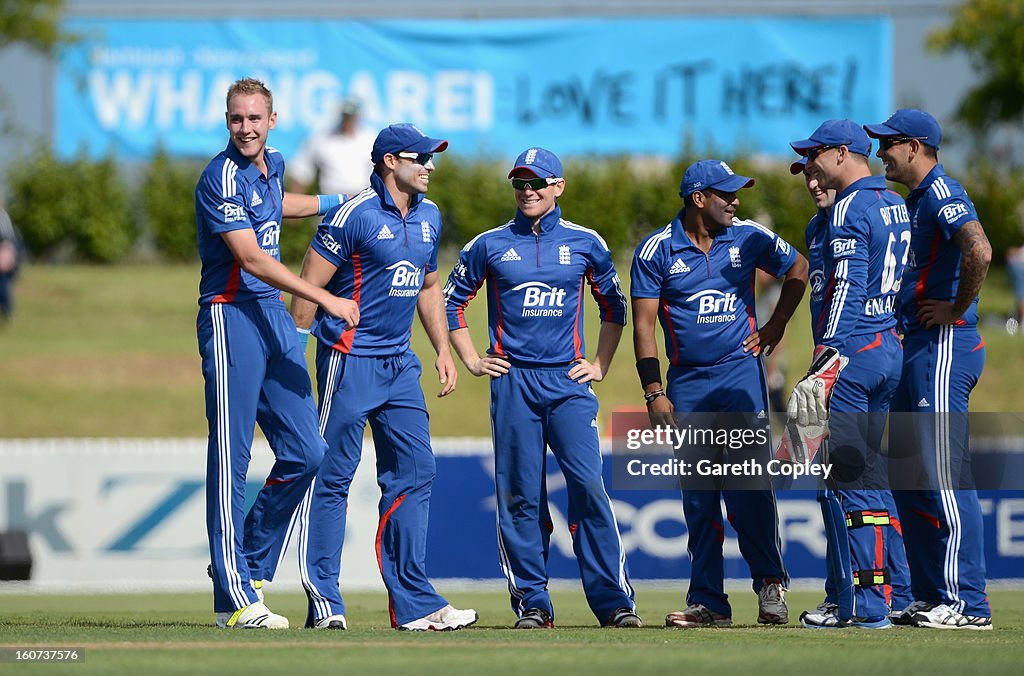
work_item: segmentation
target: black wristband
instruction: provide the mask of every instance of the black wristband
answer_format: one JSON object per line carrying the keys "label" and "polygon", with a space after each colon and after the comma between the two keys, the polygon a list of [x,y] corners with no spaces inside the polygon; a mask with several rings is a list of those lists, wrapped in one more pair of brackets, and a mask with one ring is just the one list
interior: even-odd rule
{"label": "black wristband", "polygon": [[662,378],[660,370],[660,362],[658,358],[654,357],[647,357],[637,360],[636,367],[641,383],[642,388],[646,389],[649,384],[662,382]]}

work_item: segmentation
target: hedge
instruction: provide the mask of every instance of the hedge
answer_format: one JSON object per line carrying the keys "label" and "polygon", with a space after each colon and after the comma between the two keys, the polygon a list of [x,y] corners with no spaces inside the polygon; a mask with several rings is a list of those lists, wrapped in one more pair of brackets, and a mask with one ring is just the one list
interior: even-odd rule
{"label": "hedge", "polygon": [[[46,261],[67,259],[114,263],[127,259],[143,233],[166,261],[196,261],[193,188],[203,165],[200,161],[175,159],[160,150],[137,174],[140,180],[126,181],[113,160],[59,160],[46,150],[13,165],[9,173],[9,211],[33,257]],[[687,151],[673,161],[625,156],[588,159],[568,158],[565,164],[566,190],[560,202],[566,219],[599,231],[620,261],[628,260],[637,244],[645,235],[669,222],[681,207],[678,190],[682,172],[697,157]],[[482,231],[501,225],[514,215],[513,193],[506,179],[508,161],[444,153],[431,179],[430,198],[440,206],[446,223],[442,246],[457,249]],[[790,175],[787,164],[725,157],[736,172],[757,178],[756,187],[740,192],[739,216],[760,221],[803,250],[803,229],[814,210],[801,178]],[[1023,241],[1017,205],[1024,190],[1024,171],[1007,172],[980,161],[959,175],[974,200],[999,261],[1007,247]],[[302,259],[318,220],[287,221],[281,238],[283,260],[294,265]]]}

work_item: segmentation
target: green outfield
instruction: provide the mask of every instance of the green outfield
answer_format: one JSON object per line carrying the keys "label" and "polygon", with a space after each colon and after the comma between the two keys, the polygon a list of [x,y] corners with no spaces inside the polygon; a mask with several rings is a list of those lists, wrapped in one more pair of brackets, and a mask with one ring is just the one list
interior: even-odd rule
{"label": "green outfield", "polygon": [[[207,433],[203,400],[203,385],[196,345],[195,322],[199,268],[193,265],[71,266],[26,266],[18,283],[15,321],[0,329],[0,436],[9,437],[205,437]],[[1006,335],[1001,320],[1013,305],[1003,270],[994,269],[982,293],[983,335],[988,345],[988,361],[981,381],[972,397],[972,411],[1019,411],[1024,395],[1024,337]],[[434,436],[489,436],[487,379],[471,377],[461,366],[457,391],[444,399],[434,397],[439,388],[433,367],[432,350],[416,321],[412,344],[424,362],[424,383]],[[642,408],[628,326],[619,353],[605,381],[596,385],[604,423],[613,410],[623,407]],[[806,301],[791,323],[784,345],[790,383],[804,371],[811,355]],[[468,319],[479,350],[486,348],[486,302],[482,296],[469,305]],[[588,308],[588,339],[592,349],[596,344],[596,305]],[[628,288],[628,263],[619,263],[624,288]],[[440,265],[443,276],[451,269],[451,255]]]}
{"label": "green outfield", "polygon": [[[729,629],[680,630],[661,627],[664,615],[682,604],[679,592],[644,590],[641,582],[637,594],[638,609],[648,625],[638,630],[597,629],[580,592],[574,588],[554,591],[558,627],[551,631],[519,631],[508,628],[513,617],[501,592],[448,593],[456,604],[475,607],[481,615],[478,625],[459,632],[412,634],[389,629],[384,593],[351,593],[347,595],[349,631],[318,632],[303,629],[230,631],[213,628],[209,594],[104,595],[0,595],[0,647],[77,648],[85,650],[85,662],[47,668],[68,673],[231,673],[454,674],[604,674],[695,673],[747,674],[918,673],[924,669],[941,669],[942,673],[1019,674],[1024,656],[1024,591],[997,591],[990,594],[996,629],[987,632],[930,630],[898,627],[887,631],[802,629],[795,621],[784,627],[757,627],[755,595],[737,591],[731,594],[737,626]],[[275,594],[270,590],[267,601],[296,625],[302,624],[306,600],[299,593]],[[801,592],[788,595],[793,610],[816,604],[821,594]],[[25,666],[0,663],[0,670],[25,670]]]}

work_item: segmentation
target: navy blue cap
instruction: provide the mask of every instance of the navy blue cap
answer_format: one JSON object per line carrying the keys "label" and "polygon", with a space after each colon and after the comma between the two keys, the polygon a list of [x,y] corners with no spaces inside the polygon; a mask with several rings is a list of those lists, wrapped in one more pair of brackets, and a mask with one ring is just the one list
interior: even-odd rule
{"label": "navy blue cap", "polygon": [[908,137],[917,139],[938,151],[941,141],[941,130],[940,126],[933,116],[926,112],[915,109],[898,109],[884,123],[872,125],[863,125],[867,134],[874,138]]}
{"label": "navy blue cap", "polygon": [[442,152],[448,147],[448,141],[427,137],[421,130],[411,123],[392,124],[380,131],[374,143],[370,159],[375,163],[381,162],[385,154],[396,154],[403,151],[419,153],[431,153]]}
{"label": "navy blue cap", "polygon": [[512,178],[512,174],[520,169],[525,169],[540,178],[563,178],[563,167],[558,157],[552,152],[543,148],[529,148],[521,153],[516,159],[513,167],[508,174],[508,178]]}
{"label": "navy blue cap", "polygon": [[807,157],[805,156],[793,162],[790,166],[790,171],[792,175],[797,175],[803,173],[807,163]]}
{"label": "navy blue cap", "polygon": [[680,187],[680,196],[687,197],[695,192],[710,188],[718,189],[724,192],[733,192],[752,186],[756,181],[752,178],[738,175],[722,160],[701,160],[689,166],[684,173]]}
{"label": "navy blue cap", "polygon": [[852,152],[866,156],[871,154],[871,141],[861,126],[849,119],[839,119],[837,120],[828,120],[820,125],[809,138],[791,142],[791,146],[799,155],[806,156],[810,150],[826,147],[836,147],[844,145]]}

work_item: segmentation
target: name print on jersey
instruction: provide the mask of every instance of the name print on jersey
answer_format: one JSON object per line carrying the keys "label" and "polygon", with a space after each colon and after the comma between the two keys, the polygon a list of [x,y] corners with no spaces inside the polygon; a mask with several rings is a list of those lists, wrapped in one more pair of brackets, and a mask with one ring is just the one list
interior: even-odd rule
{"label": "name print on jersey", "polygon": [[387,267],[386,270],[393,270],[393,276],[389,296],[394,297],[408,297],[417,295],[422,287],[421,278],[422,270],[406,260],[402,260]]}
{"label": "name print on jersey", "polygon": [[530,281],[515,286],[511,291],[524,291],[522,317],[562,317],[566,293],[565,289],[550,286],[542,282],[536,281]]}

